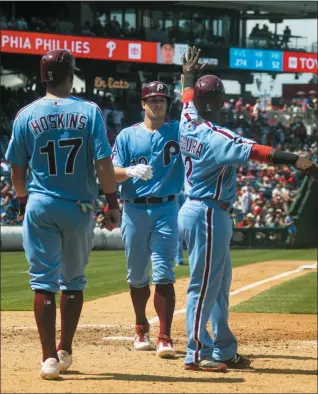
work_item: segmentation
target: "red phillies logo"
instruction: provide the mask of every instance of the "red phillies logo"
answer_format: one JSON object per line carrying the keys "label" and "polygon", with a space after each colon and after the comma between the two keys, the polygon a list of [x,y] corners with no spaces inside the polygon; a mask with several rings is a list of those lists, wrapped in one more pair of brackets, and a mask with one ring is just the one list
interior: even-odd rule
{"label": "red phillies logo", "polygon": [[283,52],[283,71],[290,72],[314,73],[317,73],[317,54],[313,53],[308,53],[288,52]]}

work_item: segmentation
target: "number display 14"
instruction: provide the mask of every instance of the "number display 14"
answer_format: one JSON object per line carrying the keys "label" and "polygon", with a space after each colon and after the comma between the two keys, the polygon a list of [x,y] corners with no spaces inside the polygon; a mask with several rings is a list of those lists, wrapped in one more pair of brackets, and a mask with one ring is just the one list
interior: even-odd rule
{"label": "number display 14", "polygon": [[268,50],[248,49],[238,48],[230,48],[230,68],[242,69],[280,72],[283,71],[283,52],[274,50]]}

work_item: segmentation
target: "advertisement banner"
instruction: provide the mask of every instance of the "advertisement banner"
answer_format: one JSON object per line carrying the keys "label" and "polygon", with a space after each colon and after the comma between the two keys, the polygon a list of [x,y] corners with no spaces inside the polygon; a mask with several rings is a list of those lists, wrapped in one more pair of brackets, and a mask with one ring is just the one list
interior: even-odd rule
{"label": "advertisement banner", "polygon": [[1,30],[1,52],[21,54],[42,55],[48,51],[60,48],[67,49],[72,52],[75,58],[80,58],[122,61],[148,63],[157,63],[157,42],[147,42],[131,40],[121,40],[106,38],[96,38],[81,36],[74,36],[33,32]]}
{"label": "advertisement banner", "polygon": [[317,73],[317,53],[295,52],[284,52],[283,57],[283,71],[288,72],[311,73]]}

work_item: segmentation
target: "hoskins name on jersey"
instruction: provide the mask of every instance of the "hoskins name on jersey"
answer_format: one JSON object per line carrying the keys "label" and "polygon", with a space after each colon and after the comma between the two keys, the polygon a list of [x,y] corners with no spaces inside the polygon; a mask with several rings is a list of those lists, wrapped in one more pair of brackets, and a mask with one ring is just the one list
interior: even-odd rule
{"label": "hoskins name on jersey", "polygon": [[41,134],[44,132],[56,129],[71,129],[79,131],[82,131],[86,128],[88,120],[88,116],[83,115],[78,113],[66,113],[56,113],[44,115],[37,119],[33,119],[29,121],[29,125],[31,129],[36,136]]}
{"label": "hoskins name on jersey", "polygon": [[183,153],[189,154],[195,156],[196,158],[200,158],[203,150],[204,144],[200,143],[198,139],[190,137],[181,136],[180,141],[180,148]]}

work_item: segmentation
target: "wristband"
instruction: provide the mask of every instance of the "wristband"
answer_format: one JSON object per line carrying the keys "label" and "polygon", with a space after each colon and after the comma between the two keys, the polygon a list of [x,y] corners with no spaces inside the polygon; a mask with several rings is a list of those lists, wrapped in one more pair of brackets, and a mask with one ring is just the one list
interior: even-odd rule
{"label": "wristband", "polygon": [[119,206],[117,198],[117,194],[116,192],[112,192],[114,193],[105,194],[107,200],[108,208],[111,209],[119,209]]}
{"label": "wristband", "polygon": [[276,149],[272,155],[272,160],[273,164],[284,164],[295,165],[296,161],[298,160],[299,156],[293,153],[280,151]]}
{"label": "wristband", "polygon": [[186,72],[184,75],[184,85],[183,87],[184,89],[188,88],[192,88],[193,90],[195,83],[195,73],[193,72]]}
{"label": "wristband", "polygon": [[28,197],[27,195],[23,197],[17,197],[19,202],[19,208],[18,212],[19,216],[23,216],[25,214],[25,210],[27,202]]}

